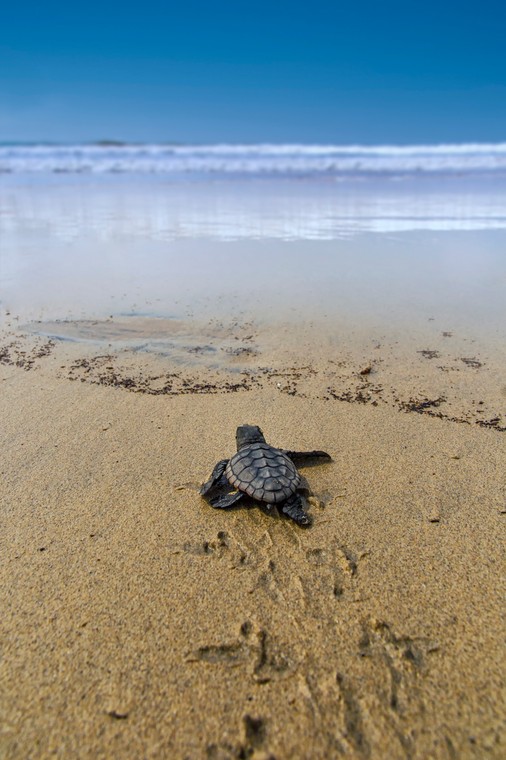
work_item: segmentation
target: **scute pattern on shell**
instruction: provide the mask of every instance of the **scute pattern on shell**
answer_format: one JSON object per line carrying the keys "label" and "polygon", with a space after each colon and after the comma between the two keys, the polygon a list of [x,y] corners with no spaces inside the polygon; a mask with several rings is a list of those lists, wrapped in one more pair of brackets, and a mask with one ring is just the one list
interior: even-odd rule
{"label": "scute pattern on shell", "polygon": [[281,451],[270,446],[266,443],[258,442],[245,447],[236,453],[230,460],[224,473],[231,485],[255,499],[272,504],[283,502],[295,492],[300,483],[300,477],[292,460]]}

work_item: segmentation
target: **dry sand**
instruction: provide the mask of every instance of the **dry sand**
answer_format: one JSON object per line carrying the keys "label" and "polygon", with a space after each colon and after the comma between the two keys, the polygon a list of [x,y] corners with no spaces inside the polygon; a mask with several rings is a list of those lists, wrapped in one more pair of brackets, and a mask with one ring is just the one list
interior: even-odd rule
{"label": "dry sand", "polygon": [[[431,344],[355,339],[340,345],[288,328],[256,330],[250,325],[215,326],[179,344],[179,360],[131,351],[119,344],[64,343],[35,335],[10,324],[0,339],[1,437],[1,756],[7,758],[334,758],[504,758],[504,600],[500,584],[504,570],[505,470],[504,365],[435,327]],[[326,449],[334,462],[304,470],[314,493],[309,509],[315,522],[309,530],[255,508],[212,510],[196,491],[218,459],[233,454],[235,427],[245,421],[261,425],[270,443],[281,447]],[[227,360],[210,369],[211,349]],[[188,337],[190,327],[178,324],[172,332]],[[73,324],[59,330],[82,332],[87,326]]]}

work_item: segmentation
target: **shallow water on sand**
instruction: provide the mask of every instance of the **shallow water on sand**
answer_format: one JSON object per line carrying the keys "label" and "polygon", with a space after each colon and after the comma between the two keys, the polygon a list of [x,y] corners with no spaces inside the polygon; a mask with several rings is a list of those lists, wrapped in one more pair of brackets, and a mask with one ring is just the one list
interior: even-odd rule
{"label": "shallow water on sand", "polygon": [[[446,331],[465,329],[483,339],[502,337],[504,328],[503,294],[506,277],[504,196],[506,191],[498,181],[454,180],[410,182],[375,181],[349,182],[302,181],[173,183],[130,177],[115,179],[5,177],[0,194],[1,244],[1,306],[21,323],[38,322],[40,331],[78,340],[105,340],[112,329],[111,320],[136,318],[136,326],[117,328],[124,340],[162,343],[167,332],[160,319],[195,320],[194,328],[210,319],[252,321],[256,324],[319,324],[322,332],[343,333],[362,327],[401,335],[408,325],[420,329],[436,319]],[[61,321],[88,321],[85,329],[58,325]],[[101,321],[94,332],[90,319]],[[175,341],[171,324],[168,343]]]}

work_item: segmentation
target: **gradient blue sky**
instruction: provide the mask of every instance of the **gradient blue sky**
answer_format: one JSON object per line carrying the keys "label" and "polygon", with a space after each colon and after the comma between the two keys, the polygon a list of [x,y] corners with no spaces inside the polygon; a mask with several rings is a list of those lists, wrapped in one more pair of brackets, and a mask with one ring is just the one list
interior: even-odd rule
{"label": "gradient blue sky", "polygon": [[54,0],[27,1],[2,8],[0,35],[0,140],[35,140],[72,141],[111,138],[135,141],[181,141],[387,143],[490,141],[506,141],[506,2],[357,0],[353,2],[262,0],[244,1],[197,0],[126,2],[88,0],[79,4]]}

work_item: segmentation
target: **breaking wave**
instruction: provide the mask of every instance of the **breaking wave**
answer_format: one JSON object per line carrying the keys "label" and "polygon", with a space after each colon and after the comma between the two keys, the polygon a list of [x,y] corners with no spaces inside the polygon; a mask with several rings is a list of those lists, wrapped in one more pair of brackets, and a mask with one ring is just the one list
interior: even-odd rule
{"label": "breaking wave", "polygon": [[0,173],[84,173],[97,174],[130,173],[171,175],[175,177],[207,176],[234,177],[308,176],[313,177],[407,176],[447,174],[506,174],[506,143],[488,144],[453,144],[390,146],[266,144],[252,145],[224,144],[202,145],[152,144],[125,144],[109,143],[60,145],[38,144],[0,144]]}

